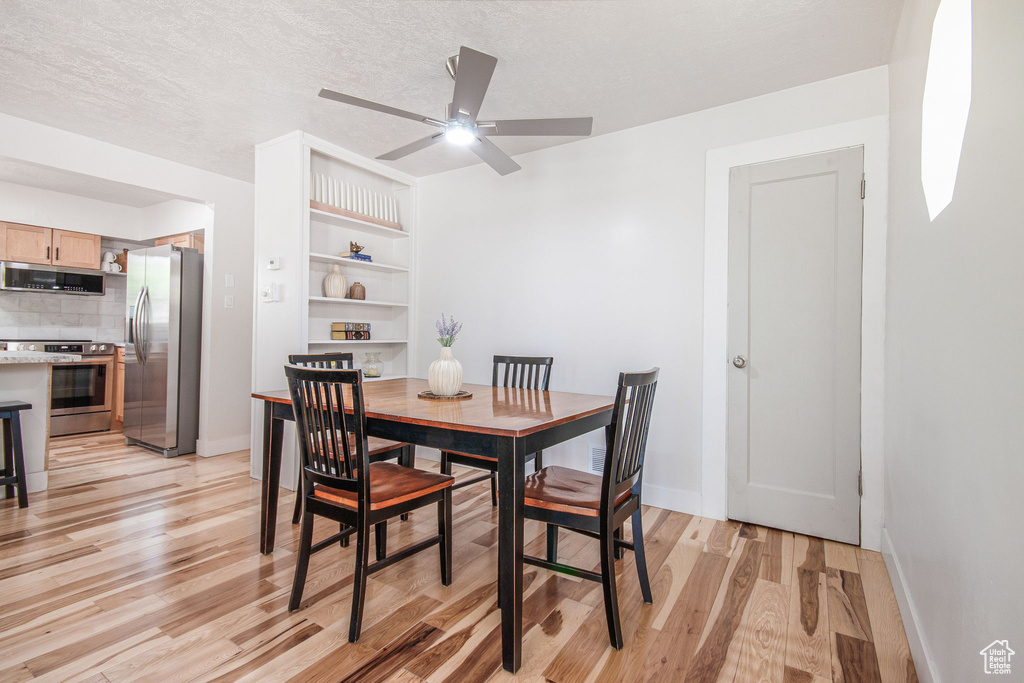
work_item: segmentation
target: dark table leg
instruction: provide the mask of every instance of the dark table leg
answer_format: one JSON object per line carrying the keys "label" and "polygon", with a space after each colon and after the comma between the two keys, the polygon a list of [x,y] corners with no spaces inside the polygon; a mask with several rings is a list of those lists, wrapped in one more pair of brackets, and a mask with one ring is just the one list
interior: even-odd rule
{"label": "dark table leg", "polygon": [[500,438],[498,444],[499,538],[499,601],[502,613],[502,663],[505,670],[515,673],[521,666],[523,582],[524,490],[524,461],[517,451],[516,441],[511,438]]}
{"label": "dark table leg", "polygon": [[273,418],[273,404],[267,400],[264,405],[262,493],[261,510],[260,553],[269,554],[274,550],[279,491],[282,448],[283,420]]}

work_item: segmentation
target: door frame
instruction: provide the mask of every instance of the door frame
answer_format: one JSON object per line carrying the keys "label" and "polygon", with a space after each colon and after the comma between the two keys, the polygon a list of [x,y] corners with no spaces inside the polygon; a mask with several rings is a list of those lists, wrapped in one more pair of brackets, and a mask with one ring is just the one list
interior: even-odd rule
{"label": "door frame", "polygon": [[881,550],[884,491],[884,352],[888,171],[888,117],[883,115],[707,151],[706,159],[705,192],[702,432],[702,466],[701,515],[718,519],[727,519],[727,434],[728,414],[727,373],[729,168],[859,146],[864,147],[864,172],[868,183],[864,202],[861,345],[861,442],[863,485],[861,504],[861,547],[873,550]]}

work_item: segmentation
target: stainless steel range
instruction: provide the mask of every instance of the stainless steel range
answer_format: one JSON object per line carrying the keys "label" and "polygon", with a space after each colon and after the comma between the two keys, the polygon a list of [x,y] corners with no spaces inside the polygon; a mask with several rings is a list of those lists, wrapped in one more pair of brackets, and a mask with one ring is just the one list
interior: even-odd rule
{"label": "stainless steel range", "polygon": [[78,362],[52,365],[50,420],[50,435],[55,436],[109,430],[113,403],[113,366],[115,347],[114,343],[83,340],[9,340],[0,343],[0,347],[7,350],[36,351],[81,355],[82,359]]}

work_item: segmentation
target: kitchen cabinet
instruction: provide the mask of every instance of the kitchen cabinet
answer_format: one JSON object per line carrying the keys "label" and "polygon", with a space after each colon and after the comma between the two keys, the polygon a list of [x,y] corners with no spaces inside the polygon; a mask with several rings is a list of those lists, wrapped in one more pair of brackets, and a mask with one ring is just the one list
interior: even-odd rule
{"label": "kitchen cabinet", "polygon": [[0,223],[0,260],[34,264],[43,264],[47,265],[51,264],[52,230],[48,228],[12,223]]}
{"label": "kitchen cabinet", "polygon": [[99,270],[101,266],[101,236],[95,235],[21,224],[0,222],[0,260],[24,263]]}
{"label": "kitchen cabinet", "polygon": [[124,355],[125,350],[123,346],[118,346],[115,350],[115,362],[113,388],[112,430],[120,430],[123,423],[124,415],[125,356]]}
{"label": "kitchen cabinet", "polygon": [[72,268],[93,269],[101,269],[101,237],[96,235],[53,229],[52,234],[52,265]]}
{"label": "kitchen cabinet", "polygon": [[180,234],[162,237],[155,240],[154,246],[159,246],[167,244],[174,246],[186,248],[195,248],[200,254],[204,253],[204,237],[202,234],[190,233],[184,233]]}

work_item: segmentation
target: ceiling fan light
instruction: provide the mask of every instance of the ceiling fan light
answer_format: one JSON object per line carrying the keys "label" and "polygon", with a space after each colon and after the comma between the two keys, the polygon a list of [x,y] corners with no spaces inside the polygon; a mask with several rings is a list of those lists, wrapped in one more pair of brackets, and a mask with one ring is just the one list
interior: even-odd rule
{"label": "ceiling fan light", "polygon": [[473,130],[466,126],[459,124],[450,124],[446,127],[445,134],[445,138],[447,141],[457,145],[467,145],[476,140],[476,136]]}

